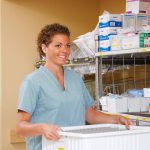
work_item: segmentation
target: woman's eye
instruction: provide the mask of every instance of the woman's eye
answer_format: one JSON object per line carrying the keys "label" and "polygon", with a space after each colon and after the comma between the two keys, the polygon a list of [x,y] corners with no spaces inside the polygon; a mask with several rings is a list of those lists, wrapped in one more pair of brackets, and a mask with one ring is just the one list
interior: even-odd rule
{"label": "woman's eye", "polygon": [[62,46],[60,45],[56,45],[54,46],[60,48]]}
{"label": "woman's eye", "polygon": [[67,48],[70,48],[70,44],[69,45],[68,43]]}

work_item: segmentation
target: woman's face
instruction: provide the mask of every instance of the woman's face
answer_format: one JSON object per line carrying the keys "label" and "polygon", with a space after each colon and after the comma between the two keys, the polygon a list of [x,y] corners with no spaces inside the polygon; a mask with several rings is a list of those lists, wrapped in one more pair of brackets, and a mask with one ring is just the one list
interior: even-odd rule
{"label": "woman's face", "polygon": [[58,35],[54,35],[51,40],[52,41],[47,47],[46,45],[44,50],[43,50],[46,55],[46,62],[51,63],[58,65],[62,65],[66,64],[66,60],[67,60],[70,53],[70,40],[67,35],[61,34],[56,34]]}

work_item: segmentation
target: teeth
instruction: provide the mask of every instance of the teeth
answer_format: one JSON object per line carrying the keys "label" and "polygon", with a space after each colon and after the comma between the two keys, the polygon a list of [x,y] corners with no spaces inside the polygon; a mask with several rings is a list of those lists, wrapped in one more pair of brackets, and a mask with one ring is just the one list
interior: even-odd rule
{"label": "teeth", "polygon": [[58,57],[62,60],[66,60],[66,56],[62,55]]}
{"label": "teeth", "polygon": [[62,55],[58,57],[65,58],[67,57]]}

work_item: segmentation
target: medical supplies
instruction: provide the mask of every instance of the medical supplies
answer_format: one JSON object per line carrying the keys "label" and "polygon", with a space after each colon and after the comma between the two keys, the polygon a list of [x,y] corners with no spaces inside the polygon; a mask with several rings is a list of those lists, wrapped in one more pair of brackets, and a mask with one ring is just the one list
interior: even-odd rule
{"label": "medical supplies", "polygon": [[140,14],[138,13],[150,14],[150,0],[126,0],[126,13],[131,13]]}

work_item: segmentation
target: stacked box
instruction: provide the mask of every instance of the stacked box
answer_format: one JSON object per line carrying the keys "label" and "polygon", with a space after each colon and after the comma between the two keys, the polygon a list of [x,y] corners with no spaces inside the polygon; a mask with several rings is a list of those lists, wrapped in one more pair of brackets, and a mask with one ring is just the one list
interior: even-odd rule
{"label": "stacked box", "polygon": [[147,106],[149,102],[150,104],[150,98],[148,97],[135,97],[127,96],[111,95],[113,96],[109,95],[111,96],[104,96],[100,98],[100,101],[102,108],[103,111],[107,111],[112,113],[127,112],[134,112],[147,111]]}
{"label": "stacked box", "polygon": [[111,36],[110,39],[111,49],[112,51],[117,50],[121,50],[122,48],[122,36],[116,35],[115,36]]}
{"label": "stacked box", "polygon": [[126,106],[128,106],[127,101],[127,97],[120,96],[116,97],[113,97],[109,96],[108,99],[108,112],[114,113],[123,112],[127,112],[128,111],[128,107]]}
{"label": "stacked box", "polygon": [[122,45],[122,49],[130,49],[139,48],[139,35],[135,35],[131,36],[123,36],[121,40]]}
{"label": "stacked box", "polygon": [[149,97],[150,99],[150,88],[143,88],[144,93],[144,97]]}
{"label": "stacked box", "polygon": [[146,47],[150,47],[150,33],[140,33],[140,47],[142,48]]}
{"label": "stacked box", "polygon": [[121,27],[122,25],[121,15],[119,14],[107,14],[109,13],[99,16],[99,26],[100,28],[111,27]]}
{"label": "stacked box", "polygon": [[131,28],[135,29],[136,23],[136,18],[135,14],[123,14],[122,17],[123,26],[122,24],[123,29],[129,28],[133,27]]}
{"label": "stacked box", "polygon": [[99,49],[97,50],[102,51],[109,51],[111,50],[110,43],[110,38],[112,35],[116,35],[117,33],[117,29],[120,29],[122,26],[122,19],[120,14],[107,14],[109,13],[105,14],[101,16],[99,16],[99,38],[98,36],[99,44]]}
{"label": "stacked box", "polygon": [[136,27],[135,25],[136,32],[139,32],[143,30],[143,28],[142,27],[146,25],[148,25],[148,15],[144,14],[137,14],[136,17]]}
{"label": "stacked box", "polygon": [[98,50],[100,52],[110,51],[111,50],[111,46],[109,38],[108,40],[105,40],[99,41],[99,45]]}
{"label": "stacked box", "polygon": [[147,106],[150,101],[150,99],[145,97],[128,97],[128,111],[131,112],[143,112],[147,111]]}
{"label": "stacked box", "polygon": [[140,14],[138,13],[150,14],[150,0],[126,0],[126,12],[129,13]]}
{"label": "stacked box", "polygon": [[100,103],[103,111],[108,111],[108,96],[102,96],[99,100]]}
{"label": "stacked box", "polygon": [[123,14],[122,17],[123,26],[122,24],[123,28],[124,29],[129,28],[133,28],[135,32],[139,32],[143,30],[143,29],[142,27],[148,24],[148,15],[144,14]]}

